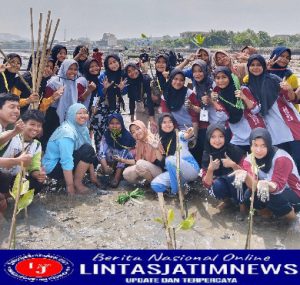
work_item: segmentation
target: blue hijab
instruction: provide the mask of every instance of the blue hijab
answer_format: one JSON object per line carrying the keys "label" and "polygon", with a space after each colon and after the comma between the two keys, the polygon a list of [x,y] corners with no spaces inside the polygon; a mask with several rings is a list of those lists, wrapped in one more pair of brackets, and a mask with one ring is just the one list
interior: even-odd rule
{"label": "blue hijab", "polygon": [[49,141],[54,141],[58,139],[65,138],[71,138],[75,143],[75,150],[79,149],[82,145],[86,143],[91,144],[91,140],[89,134],[89,132],[87,126],[87,122],[83,125],[79,125],[76,121],[76,115],[79,110],[83,109],[87,110],[85,106],[84,105],[79,103],[74,103],[76,104],[71,105],[68,110],[66,115],[66,119],[55,131],[50,138]]}
{"label": "blue hijab", "polygon": [[[269,72],[278,76],[283,79],[284,77],[288,78],[289,76],[293,74],[293,73],[289,68],[288,70],[287,65],[284,67],[279,66],[276,62],[269,71]],[[286,51],[288,52],[290,57],[291,57],[291,51],[289,48],[282,46],[277,46],[272,52],[270,56],[270,58],[273,58],[275,55],[275,60],[278,59],[279,56]]]}
{"label": "blue hijab", "polygon": [[109,129],[109,128],[105,131],[104,136],[106,140],[107,145],[109,146],[120,150],[132,148],[135,146],[135,141],[131,134],[130,133],[125,127],[125,126],[122,115],[118,113],[113,113],[115,114],[110,115],[108,119],[108,127],[113,118],[114,119],[117,119],[120,123],[121,125],[121,129],[119,133],[115,134],[112,133]]}

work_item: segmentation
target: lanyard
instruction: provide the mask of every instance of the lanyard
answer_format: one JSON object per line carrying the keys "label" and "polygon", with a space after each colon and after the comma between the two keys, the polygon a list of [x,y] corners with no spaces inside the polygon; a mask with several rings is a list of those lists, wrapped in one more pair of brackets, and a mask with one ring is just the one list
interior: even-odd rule
{"label": "lanyard", "polygon": [[8,93],[9,91],[9,89],[7,80],[5,75],[4,72],[1,72],[2,75],[4,80],[5,87],[7,91]]}

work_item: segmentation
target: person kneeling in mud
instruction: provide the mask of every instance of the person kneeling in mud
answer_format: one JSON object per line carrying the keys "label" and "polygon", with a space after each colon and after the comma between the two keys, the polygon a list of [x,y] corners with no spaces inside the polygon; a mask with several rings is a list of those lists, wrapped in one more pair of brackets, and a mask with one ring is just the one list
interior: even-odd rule
{"label": "person kneeling in mud", "polygon": [[228,175],[234,170],[241,169],[244,155],[242,150],[238,147],[230,143],[227,139],[225,127],[221,124],[212,124],[207,129],[202,162],[202,167],[200,174],[204,186],[209,190],[210,194],[223,202],[217,207],[221,209],[231,204],[231,200],[233,200],[237,203],[242,204],[243,200],[243,193],[246,188],[238,190],[235,186],[232,185],[234,178]]}
{"label": "person kneeling in mud", "polygon": [[[151,188],[156,192],[165,192],[170,186],[172,195],[178,193],[178,184],[176,172],[177,172],[176,161],[176,129],[177,123],[172,114],[166,113],[161,115],[158,122],[159,128],[159,134],[161,138],[161,142],[165,153],[165,166],[166,172],[163,173],[154,178],[151,183]],[[199,170],[199,165],[190,152],[188,146],[188,142],[193,139],[194,135],[194,131],[192,126],[185,131],[179,131],[179,137],[180,159],[180,175],[182,184],[190,182],[196,180],[198,177]]]}
{"label": "person kneeling in mud", "polygon": [[[235,171],[235,177],[236,181],[245,182],[249,189],[245,194],[245,202],[250,205],[251,189],[256,178],[257,187],[254,200],[254,208],[259,210],[259,213],[264,216],[269,216],[273,214],[278,217],[285,217],[289,222],[296,218],[296,212],[300,210],[300,177],[297,168],[293,159],[287,152],[272,145],[272,141],[270,133],[265,128],[256,128],[251,132],[250,139],[252,154],[248,155],[244,161],[243,166],[244,169]],[[255,177],[252,171],[253,164],[257,168],[259,174]]]}
{"label": "person kneeling in mud", "polygon": [[82,181],[88,169],[90,173],[90,179],[92,183],[99,185],[97,178],[94,171],[94,163],[97,161],[95,152],[92,146],[87,125],[88,118],[89,118],[87,109],[83,104],[75,103],[68,108],[66,119],[54,132],[51,136],[47,145],[45,154],[43,158],[43,162],[47,175],[51,178],[58,180],[64,179],[68,194],[84,194],[89,192],[89,188],[83,185]]}
{"label": "person kneeling in mud", "polygon": [[158,135],[154,135],[148,130],[143,122],[139,120],[135,120],[129,127],[131,133],[133,137],[136,141],[135,154],[135,165],[130,166],[125,169],[123,173],[124,179],[133,184],[144,181],[144,182],[149,183],[157,176],[162,173],[164,166],[162,162],[164,151]]}
{"label": "person kneeling in mud", "polygon": [[108,128],[105,132],[100,143],[98,155],[98,160],[100,161],[102,170],[106,177],[114,173],[114,177],[110,184],[111,188],[116,188],[121,180],[123,171],[126,165],[134,165],[135,161],[131,152],[135,145],[135,140],[125,127],[123,119],[121,114],[116,113],[109,116],[108,121]]}

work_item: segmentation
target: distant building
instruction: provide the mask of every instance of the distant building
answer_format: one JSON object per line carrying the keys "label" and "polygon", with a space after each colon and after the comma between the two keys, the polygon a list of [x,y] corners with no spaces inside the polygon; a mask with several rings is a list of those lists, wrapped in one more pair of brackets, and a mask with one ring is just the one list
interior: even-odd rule
{"label": "distant building", "polygon": [[198,34],[201,34],[203,36],[208,34],[208,32],[198,31],[188,31],[180,33],[180,38],[191,38]]}
{"label": "distant building", "polygon": [[117,39],[115,35],[110,33],[104,33],[102,38],[103,39],[98,42],[100,46],[109,47],[113,47],[117,45]]}

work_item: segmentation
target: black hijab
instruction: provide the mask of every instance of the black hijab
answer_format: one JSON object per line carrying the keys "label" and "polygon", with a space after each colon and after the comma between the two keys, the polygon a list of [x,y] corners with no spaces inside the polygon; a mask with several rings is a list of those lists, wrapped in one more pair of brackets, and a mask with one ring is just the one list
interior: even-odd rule
{"label": "black hijab", "polygon": [[[243,115],[243,110],[232,106],[231,104],[236,105],[237,101],[235,94],[236,89],[233,78],[232,77],[232,73],[228,67],[222,66],[220,66],[215,69],[214,74],[215,78],[218,73],[222,72],[223,73],[229,78],[229,82],[228,86],[223,89],[222,89],[218,87],[219,92],[219,97],[222,104],[225,108],[226,110],[229,114],[229,122],[233,124],[234,124],[240,121]],[[224,100],[221,99],[223,98]]]}
{"label": "black hijab", "polygon": [[174,69],[170,74],[169,80],[168,80],[166,89],[164,91],[164,98],[166,102],[166,104],[170,112],[173,111],[178,111],[184,104],[187,92],[187,87],[183,86],[182,88],[178,90],[173,87],[172,85],[172,81],[175,77],[176,75],[181,74],[185,80],[185,76],[182,70],[176,69]]}
{"label": "black hijab", "polygon": [[90,106],[93,102],[93,98],[98,95],[99,79],[98,81],[99,73],[98,75],[94,75],[90,73],[89,68],[90,70],[90,65],[94,62],[96,62],[99,67],[99,64],[97,60],[89,57],[84,63],[83,66],[83,75],[86,79],[89,82],[93,82],[94,84],[95,82],[96,88],[92,93],[90,101]]}
{"label": "black hijab", "polygon": [[[244,156],[244,152],[238,147],[229,143],[229,139],[226,135],[225,128],[222,124],[211,124],[207,129],[206,133],[206,137],[204,145],[204,150],[202,160],[202,167],[207,170],[210,162],[210,157],[211,155],[213,160],[218,159],[221,161],[219,169],[214,171],[214,176],[218,177],[229,174],[233,170],[230,168],[225,168],[222,163],[221,159],[226,158],[224,153],[233,161],[238,165]],[[224,146],[219,149],[212,147],[210,143],[210,139],[212,135],[215,130],[219,130],[223,133],[225,140]]]}
{"label": "black hijab", "polygon": [[[160,73],[157,69],[156,71],[156,75],[160,85],[161,90],[162,90],[163,92],[167,85],[167,81],[165,77],[163,75],[161,71]],[[173,68],[170,67],[169,61],[169,57],[165,54],[160,54],[156,56],[155,61],[155,65],[161,57],[162,58],[165,60],[166,64],[166,71],[167,71],[171,72],[169,71]]]}
{"label": "black hijab", "polygon": [[203,80],[199,82],[194,79],[193,80],[196,92],[196,96],[197,100],[201,101],[202,96],[207,95],[205,94],[209,95],[211,89],[213,84],[213,81],[208,70],[207,63],[204,61],[200,59],[194,62],[192,66],[192,73],[194,68],[197,64],[200,67],[202,72],[203,72],[204,76]]}
{"label": "black hijab", "polygon": [[61,45],[57,44],[59,45],[56,45],[52,48],[51,53],[51,57],[53,58],[55,65],[56,63],[58,67],[60,67],[62,63],[63,62],[58,61],[57,56],[59,52],[63,49],[66,51],[67,54],[67,48],[65,46]]}
{"label": "black hijab", "polygon": [[[143,85],[143,76],[141,72],[135,63],[128,63],[125,67],[124,72],[125,70],[125,76],[127,79],[127,84],[128,84],[127,88],[128,92],[128,96],[130,99],[134,99],[135,101],[139,101],[143,100],[143,89],[142,91]],[[131,67],[137,70],[138,70],[139,74],[137,78],[135,79],[131,79],[128,75],[128,68]]]}
{"label": "black hijab", "polygon": [[[249,79],[248,86],[253,95],[258,101],[261,105],[261,111],[262,117],[266,115],[279,96],[281,79],[277,75],[268,73],[265,60],[262,55],[254,54],[249,57],[247,65],[249,75]],[[258,76],[253,75],[249,70],[250,65],[254,60],[258,60],[263,68],[263,73]]]}
{"label": "black hijab", "polygon": [[[73,53],[73,58],[78,54],[79,54],[81,48],[85,47],[87,52],[87,56],[88,58],[89,51],[87,47],[83,45],[80,45],[76,46],[76,47]],[[83,60],[78,59],[77,61],[78,63],[79,69],[78,69],[81,74],[83,74],[83,69],[84,63],[85,63],[87,59]]]}
{"label": "black hijab", "polygon": [[[16,73],[9,72],[7,68],[4,72],[4,77],[0,74],[0,93],[7,93],[11,91],[11,90],[15,85],[17,81],[17,78]],[[11,60],[17,57],[20,61],[22,67],[22,60],[20,56],[18,54],[14,53],[11,53],[7,55],[7,59],[10,60]],[[6,88],[5,80],[6,79],[9,91]],[[3,64],[5,64],[7,62],[4,58]]]}
{"label": "black hijab", "polygon": [[[177,123],[175,119],[172,115],[168,113],[165,113],[161,115],[158,120],[159,130],[159,137],[160,135],[162,145],[167,156],[172,155],[174,155],[176,151],[176,133],[175,129],[177,125]],[[168,133],[164,132],[162,129],[162,124],[163,120],[165,117],[169,117],[173,123],[174,126],[174,130]]]}
{"label": "black hijab", "polygon": [[255,139],[259,138],[263,139],[267,148],[267,154],[264,158],[260,159],[255,158],[256,164],[258,165],[259,169],[266,173],[268,173],[272,166],[272,160],[278,148],[273,146],[272,143],[272,139],[270,134],[267,129],[263,128],[255,128],[251,133],[249,138],[250,144],[251,146],[252,144]]}
{"label": "black hijab", "polygon": [[[289,69],[287,68],[288,64],[284,67],[279,66],[276,62],[271,68],[269,71],[269,72],[278,76],[282,79],[285,77],[286,78],[287,78],[294,73]],[[289,55],[290,59],[292,54],[290,49],[286,47],[282,46],[277,46],[272,52],[270,56],[270,59],[275,57],[275,61],[279,56],[286,51],[290,54]]]}
{"label": "black hijab", "polygon": [[107,145],[120,150],[133,148],[134,147],[136,142],[135,141],[130,132],[126,129],[122,115],[118,113],[114,113],[109,116],[108,121],[108,126],[112,119],[116,119],[120,122],[121,126],[121,131],[117,134],[113,134],[110,130],[108,127],[104,134]]}
{"label": "black hijab", "polygon": [[[119,87],[117,86],[121,81],[123,73],[121,67],[121,61],[119,56],[115,54],[111,54],[105,57],[104,63],[105,73],[108,80],[108,82],[114,82],[107,90],[107,97],[110,111],[111,110],[112,111],[116,109],[116,97],[118,97],[119,101],[123,103],[123,99]],[[108,62],[109,58],[113,58],[118,61],[119,65],[119,69],[117,71],[113,71],[109,69]]]}

